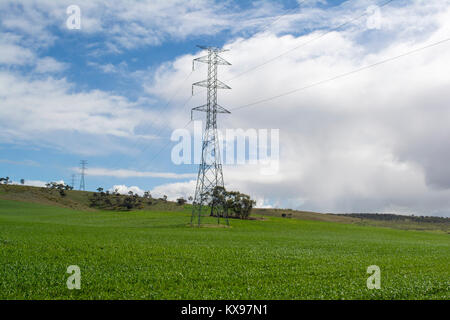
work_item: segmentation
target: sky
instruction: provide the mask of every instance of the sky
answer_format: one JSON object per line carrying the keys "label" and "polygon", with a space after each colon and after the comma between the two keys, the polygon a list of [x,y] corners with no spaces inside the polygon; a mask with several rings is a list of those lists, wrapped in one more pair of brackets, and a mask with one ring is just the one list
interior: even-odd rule
{"label": "sky", "polygon": [[[198,164],[173,163],[172,150],[178,143],[170,138],[178,129],[194,130],[190,110],[205,103],[206,91],[197,87],[192,97],[192,83],[206,79],[207,67],[199,63],[192,72],[192,60],[207,53],[196,45],[213,46],[229,50],[220,54],[232,65],[218,67],[218,78],[233,89],[218,91],[219,104],[232,112],[218,116],[219,130],[234,129],[279,130],[279,165],[276,174],[261,174],[261,163],[224,164],[223,171],[226,188],[246,193],[256,200],[259,207],[289,208],[325,212],[366,212],[450,216],[450,72],[450,0],[357,0],[337,1],[315,0],[298,1],[126,0],[101,1],[97,0],[0,0],[0,177],[8,176],[15,182],[25,179],[25,184],[41,186],[50,181],[70,182],[75,173],[75,187],[80,186],[79,161],[87,160],[86,190],[99,188],[142,193],[148,189],[154,196],[167,195],[169,199],[194,195]],[[67,8],[72,5],[80,7],[80,28],[69,28]],[[204,114],[195,113],[196,119],[204,119]]]}

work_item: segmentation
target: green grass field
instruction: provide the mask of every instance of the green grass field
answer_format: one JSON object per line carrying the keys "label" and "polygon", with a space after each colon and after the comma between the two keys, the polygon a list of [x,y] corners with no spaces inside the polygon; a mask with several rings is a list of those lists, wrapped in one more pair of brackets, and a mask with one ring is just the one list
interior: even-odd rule
{"label": "green grass field", "polygon": [[[110,212],[80,210],[9,200],[0,200],[0,299],[449,299],[450,281],[450,234],[421,231],[409,231],[341,223],[267,217],[263,220],[232,220],[230,228],[192,228],[187,225],[190,218],[190,210],[165,212],[158,211]],[[366,286],[367,275],[366,270],[369,265],[378,265],[381,269],[381,290],[369,290]],[[81,269],[81,290],[68,290],[66,284],[69,275],[65,272],[69,265],[78,265]]]}

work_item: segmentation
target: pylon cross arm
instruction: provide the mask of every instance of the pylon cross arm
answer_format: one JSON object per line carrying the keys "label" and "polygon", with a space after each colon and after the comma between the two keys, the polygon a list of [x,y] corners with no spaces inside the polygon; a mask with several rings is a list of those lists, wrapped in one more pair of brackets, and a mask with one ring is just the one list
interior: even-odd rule
{"label": "pylon cross arm", "polygon": [[219,105],[217,105],[216,108],[216,112],[219,113],[227,113],[229,114],[232,113],[223,107]]}
{"label": "pylon cross arm", "polygon": [[207,56],[209,55],[198,58],[194,59],[192,63],[192,69],[194,72],[195,62],[209,63],[209,56]]}
{"label": "pylon cross arm", "polygon": [[217,56],[216,59],[216,64],[221,65],[231,65],[231,63],[230,63],[221,57],[219,56]]}

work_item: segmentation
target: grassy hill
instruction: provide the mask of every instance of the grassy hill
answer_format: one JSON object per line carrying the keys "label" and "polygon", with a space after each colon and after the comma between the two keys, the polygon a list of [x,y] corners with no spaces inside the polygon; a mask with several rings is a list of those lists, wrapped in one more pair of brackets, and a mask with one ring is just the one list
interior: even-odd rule
{"label": "grassy hill", "polygon": [[[134,212],[117,212],[92,210],[82,206],[85,193],[75,192],[62,201],[47,197],[42,201],[37,193],[45,191],[27,188],[23,196],[28,202],[18,201],[20,189],[0,190],[0,299],[413,299],[450,299],[450,235],[443,233],[401,230],[360,225],[358,221],[340,223],[301,218],[293,219],[265,215],[265,219],[249,220],[231,220],[231,228],[192,228],[188,226],[190,215],[189,206],[181,207],[171,204],[173,210],[163,210],[152,207]],[[381,267],[381,290],[370,290],[366,288],[367,268],[370,264]],[[66,270],[69,265],[78,265],[81,270],[81,290],[68,290],[66,286],[67,275]],[[75,202],[78,209],[69,208]]]}
{"label": "grassy hill", "polygon": [[[12,200],[42,204],[81,210],[96,211],[89,206],[89,198],[92,196],[93,192],[73,190],[65,191],[66,196],[62,197],[57,190],[51,190],[46,188],[17,185],[0,185],[0,199],[8,200]],[[144,209],[150,210],[179,211],[183,208],[173,202],[154,199],[152,205],[146,205]]]}
{"label": "grassy hill", "polygon": [[256,214],[266,216],[282,217],[296,219],[319,221],[354,224],[364,226],[370,226],[385,227],[406,230],[426,231],[440,233],[450,233],[450,218],[434,217],[418,217],[401,215],[385,214],[341,214],[321,213],[305,211],[301,211],[288,209],[253,209],[253,213]]}
{"label": "grassy hill", "polygon": [[[282,217],[295,219],[353,224],[393,228],[406,230],[431,231],[441,233],[450,233],[450,218],[434,218],[431,220],[421,220],[416,217],[404,216],[395,216],[397,219],[379,219],[381,217],[393,215],[360,214],[337,214],[323,213],[285,209],[269,209],[253,208],[252,213],[253,217]],[[72,191],[66,191],[66,197],[61,197],[57,190],[49,190],[45,188],[16,185],[0,185],[0,199],[22,201],[82,210],[96,211],[89,206],[89,198],[94,193],[74,190]],[[185,207],[180,206],[173,202],[154,199],[152,205],[146,205],[143,210],[164,211],[183,211]]]}

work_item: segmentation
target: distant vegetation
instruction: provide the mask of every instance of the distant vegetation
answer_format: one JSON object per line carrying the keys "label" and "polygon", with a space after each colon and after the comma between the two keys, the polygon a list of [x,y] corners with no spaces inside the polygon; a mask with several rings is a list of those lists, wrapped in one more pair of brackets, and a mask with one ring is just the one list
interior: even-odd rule
{"label": "distant vegetation", "polygon": [[449,223],[450,219],[445,217],[425,216],[417,216],[411,215],[411,216],[391,214],[373,213],[351,213],[347,214],[338,214],[344,216],[357,217],[355,218],[367,219],[387,221],[407,221],[423,223],[423,222],[428,223]]}
{"label": "distant vegetation", "polygon": [[0,184],[4,184],[6,185],[10,183],[11,183],[11,181],[9,177],[4,177],[6,178],[0,177]]}
{"label": "distant vegetation", "polygon": [[229,217],[242,219],[246,219],[250,216],[252,208],[255,204],[255,201],[251,199],[249,195],[244,194],[237,191],[228,191],[223,187],[216,187],[209,196],[210,198],[209,207],[222,207]]}
{"label": "distant vegetation", "polygon": [[99,209],[110,210],[128,211],[133,210],[140,209],[144,208],[145,204],[152,205],[152,199],[150,193],[146,192],[143,197],[141,197],[131,191],[126,195],[119,194],[117,189],[113,192],[105,191],[100,186],[97,190],[98,192],[92,194],[89,198],[90,203],[90,207]]}
{"label": "distant vegetation", "polygon": [[[151,196],[150,192],[146,191],[143,196],[137,194],[130,191],[125,195],[119,193],[117,189],[112,192],[103,190],[100,186],[96,191],[89,196],[89,207],[103,210],[126,211],[143,209],[145,206],[152,205],[155,201],[164,202],[168,202],[166,194],[161,197],[162,198],[155,199]],[[209,197],[208,206],[222,207],[229,217],[243,219],[247,219],[250,215],[255,202],[248,195],[235,191],[227,191],[222,187],[217,187]],[[181,197],[176,200],[176,204],[180,206],[187,204],[188,200]]]}
{"label": "distant vegetation", "polygon": [[47,183],[46,186],[48,190],[57,190],[62,198],[66,196],[66,191],[71,190],[73,190],[73,187],[65,184],[63,183],[53,182],[49,182],[51,183]]}
{"label": "distant vegetation", "polygon": [[[71,190],[72,188],[66,185],[60,186],[56,183],[46,187],[39,187],[20,185],[8,184],[10,185],[0,184],[0,199],[21,201],[37,203],[41,204],[54,205],[62,207],[92,211],[98,210],[109,210],[106,206],[102,209],[102,200],[98,201],[98,206],[92,206],[90,199],[94,197],[94,192],[86,191]],[[183,207],[174,202],[151,198],[149,192],[143,197],[150,197],[152,201],[140,198],[142,205],[142,210],[147,210],[151,208],[152,210],[179,211],[183,209]],[[112,209],[110,210],[124,211],[129,211],[123,207],[119,209]],[[128,195],[118,195],[122,199],[130,196]],[[97,192],[97,197],[101,198],[100,192]],[[140,209],[136,206],[134,210]],[[125,205],[127,204],[129,200],[126,200]]]}
{"label": "distant vegetation", "polygon": [[[176,202],[168,201],[167,197],[155,198],[147,191],[142,196],[130,195],[113,195],[114,192],[110,192],[99,189],[95,197],[93,192],[71,190],[70,186],[64,185],[52,184],[47,188],[10,184],[4,184],[4,180],[0,180],[0,199],[22,201],[90,211],[101,210],[121,211],[140,210],[183,211],[184,209],[191,210],[192,197],[184,198],[178,198]],[[450,218],[436,217],[422,217],[397,215],[357,213],[351,214],[328,214],[288,209],[262,208],[254,208],[254,203],[247,194],[227,192],[226,196],[220,195],[216,201],[222,201],[225,197],[229,217],[247,219],[252,215],[268,217],[269,216],[294,219],[322,221],[384,227],[409,230],[431,231],[450,234]],[[109,193],[109,196],[102,196],[101,192]]]}

